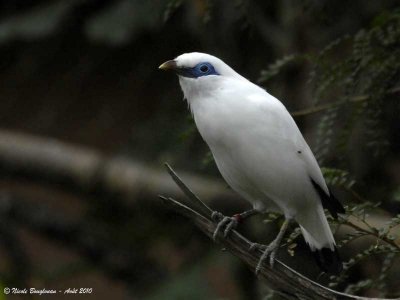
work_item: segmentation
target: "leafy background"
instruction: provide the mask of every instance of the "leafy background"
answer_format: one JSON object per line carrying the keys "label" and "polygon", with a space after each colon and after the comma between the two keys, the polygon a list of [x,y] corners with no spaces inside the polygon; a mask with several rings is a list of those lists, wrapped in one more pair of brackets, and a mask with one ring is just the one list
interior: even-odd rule
{"label": "leafy background", "polygon": [[[157,70],[159,64],[184,52],[201,51],[217,55],[246,77],[262,86],[281,100],[291,112],[321,164],[328,183],[346,206],[348,216],[332,222],[346,269],[338,278],[318,273],[295,225],[281,252],[281,258],[296,269],[304,271],[312,278],[339,290],[370,296],[400,297],[399,241],[400,205],[400,107],[399,103],[400,37],[400,8],[397,1],[346,1],[172,0],[135,1],[131,0],[62,0],[52,1],[2,0],[0,4],[0,123],[2,130],[51,138],[96,150],[109,157],[123,157],[162,172],[162,164],[166,160],[177,169],[212,179],[225,188],[205,145],[196,131],[185,104],[176,79]],[[0,191],[1,222],[0,227],[0,278],[2,286],[59,288],[92,287],[95,293],[85,297],[98,299],[278,299],[267,288],[258,284],[251,270],[207,240],[183,219],[161,207],[156,198],[162,187],[152,186],[151,191],[139,193],[127,207],[119,195],[84,195],[67,193],[50,183],[13,178],[6,170],[1,170]],[[273,237],[282,218],[276,215],[267,215],[245,225],[241,230],[253,239],[266,243]],[[215,207],[226,213],[237,212],[242,206],[219,201]],[[38,225],[42,215],[56,228],[50,233]],[[10,203],[16,208],[11,211],[3,208]],[[200,197],[208,193],[199,190]]]}

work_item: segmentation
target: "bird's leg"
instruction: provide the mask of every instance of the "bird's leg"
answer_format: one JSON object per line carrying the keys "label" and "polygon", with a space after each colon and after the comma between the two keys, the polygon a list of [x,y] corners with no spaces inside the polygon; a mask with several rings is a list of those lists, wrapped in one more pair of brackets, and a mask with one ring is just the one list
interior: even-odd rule
{"label": "bird's leg", "polygon": [[231,230],[237,227],[239,223],[242,223],[245,219],[258,213],[257,209],[253,209],[237,214],[233,215],[232,217],[228,217],[223,215],[219,212],[215,211],[212,213],[211,218],[218,223],[213,235],[213,239],[216,240],[218,234],[223,228],[225,225],[224,234],[224,238],[228,235]]}
{"label": "bird's leg", "polygon": [[[287,229],[291,219],[285,219],[276,238],[267,246],[256,244],[262,247],[264,251],[257,265],[257,266],[255,271],[257,275],[261,269],[261,267],[263,263],[269,255],[269,261],[271,268],[273,267],[275,256],[279,248],[281,242]],[[253,247],[254,243],[253,245],[250,247]]]}

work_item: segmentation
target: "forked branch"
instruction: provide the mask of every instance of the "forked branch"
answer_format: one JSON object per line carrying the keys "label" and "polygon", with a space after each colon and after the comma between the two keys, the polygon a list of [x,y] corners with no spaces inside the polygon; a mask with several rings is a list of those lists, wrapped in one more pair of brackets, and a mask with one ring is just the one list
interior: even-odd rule
{"label": "forked branch", "polygon": [[[268,264],[264,264],[258,275],[258,279],[262,281],[280,295],[287,299],[347,299],[370,300],[379,298],[368,298],[355,296],[338,292],[323,286],[305,277],[278,260],[276,260],[273,269]],[[205,234],[211,239],[213,235],[216,225],[211,219],[212,210],[193,193],[183,182],[167,163],[166,165],[167,169],[172,178],[186,196],[186,199],[179,201],[169,197],[159,196],[167,206],[189,219]],[[262,253],[261,250],[249,251],[251,242],[233,229],[227,238],[223,238],[221,234],[217,237],[217,241],[221,244],[230,252],[241,260],[254,271]]]}

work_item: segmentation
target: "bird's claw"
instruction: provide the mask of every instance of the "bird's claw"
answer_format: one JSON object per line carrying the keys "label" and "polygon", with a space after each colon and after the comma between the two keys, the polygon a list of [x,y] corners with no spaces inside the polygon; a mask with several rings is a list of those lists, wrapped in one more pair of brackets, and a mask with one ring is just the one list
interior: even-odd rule
{"label": "bird's claw", "polygon": [[221,221],[224,217],[225,216],[221,213],[217,211],[213,211],[211,215],[211,219],[215,222],[217,222]]}
{"label": "bird's claw", "polygon": [[237,227],[239,223],[237,219],[234,217],[229,217],[229,221],[227,226],[226,227],[224,231],[224,237],[227,237],[228,235],[231,231],[233,229]]}
{"label": "bird's claw", "polygon": [[229,217],[225,216],[218,212],[213,212],[211,216],[211,217],[214,221],[218,222],[217,226],[213,234],[213,237],[214,241],[215,241],[220,231],[221,232],[222,231],[224,226],[226,226],[223,232],[224,237],[227,237],[231,230],[237,227],[238,223],[239,223],[236,217]]}
{"label": "bird's claw", "polygon": [[267,246],[262,244],[256,243],[251,243],[250,248],[249,246],[249,251],[254,251],[260,249],[258,250],[264,251],[267,247]]}
{"label": "bird's claw", "polygon": [[268,257],[269,255],[269,259],[270,267],[273,268],[274,263],[276,254],[279,248],[279,245],[276,240],[273,240],[268,246],[262,245],[255,243],[252,244],[251,247],[255,244],[256,244],[259,246],[264,246],[260,249],[264,248],[264,251],[259,260],[255,270],[256,276],[260,272],[262,265],[264,262]]}

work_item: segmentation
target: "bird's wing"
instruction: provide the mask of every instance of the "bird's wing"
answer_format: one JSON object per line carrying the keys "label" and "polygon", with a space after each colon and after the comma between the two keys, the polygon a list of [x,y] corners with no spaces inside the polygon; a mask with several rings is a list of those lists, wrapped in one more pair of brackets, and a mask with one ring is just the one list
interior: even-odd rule
{"label": "bird's wing", "polygon": [[303,157],[306,162],[307,168],[310,175],[310,179],[313,187],[318,194],[320,198],[323,208],[327,209],[334,218],[338,218],[338,213],[346,213],[342,205],[329,189],[326,184],[321,171],[315,158],[310,149],[307,154]]}
{"label": "bird's wing", "polygon": [[[341,266],[335,246],[335,241],[324,213],[323,208],[328,209],[332,216],[337,217],[337,213],[344,213],[344,209],[340,203],[329,190],[326,184],[319,166],[311,150],[290,114],[279,100],[267,94],[263,105],[267,116],[271,118],[273,125],[269,124],[275,132],[275,137],[279,134],[279,140],[283,140],[283,144],[278,148],[281,152],[273,157],[277,160],[280,153],[286,160],[279,165],[282,170],[289,164],[289,169],[280,174],[292,179],[279,189],[294,190],[299,200],[295,205],[297,210],[295,214],[295,219],[299,224],[303,235],[307,243],[315,254],[320,266],[327,270],[334,271],[339,271]],[[275,169],[276,174],[282,171]],[[279,141],[272,139],[277,143]],[[294,174],[294,178],[290,176]]]}
{"label": "bird's wing", "polygon": [[329,189],[322,174],[321,170],[311,150],[290,114],[279,100],[271,96],[270,102],[275,102],[272,106],[268,105],[268,109],[276,110],[275,114],[279,115],[279,121],[284,123],[279,127],[283,128],[284,136],[291,138],[294,147],[299,153],[298,158],[302,160],[306,169],[306,174],[308,174],[310,182],[320,198],[323,208],[327,209],[334,218],[337,218],[337,213],[344,213],[345,211],[341,204],[334,196]]}

